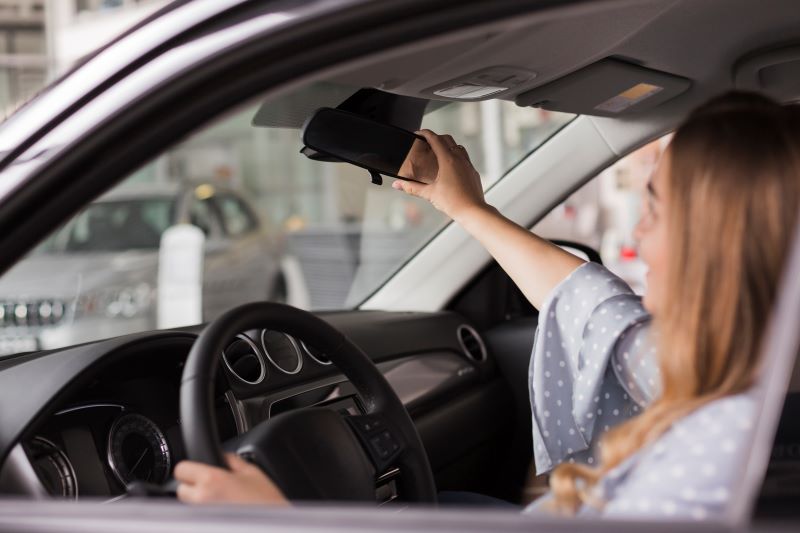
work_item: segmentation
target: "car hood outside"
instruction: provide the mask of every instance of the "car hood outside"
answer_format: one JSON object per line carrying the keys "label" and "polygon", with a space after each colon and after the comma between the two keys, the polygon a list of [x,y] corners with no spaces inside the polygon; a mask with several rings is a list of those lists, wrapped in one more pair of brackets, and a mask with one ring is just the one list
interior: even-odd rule
{"label": "car hood outside", "polygon": [[154,287],[157,279],[158,263],[158,252],[154,250],[95,253],[36,253],[20,261],[0,278],[0,299],[16,298],[21,299],[45,299],[56,298],[68,301],[95,289],[124,287],[131,284],[145,282]]}

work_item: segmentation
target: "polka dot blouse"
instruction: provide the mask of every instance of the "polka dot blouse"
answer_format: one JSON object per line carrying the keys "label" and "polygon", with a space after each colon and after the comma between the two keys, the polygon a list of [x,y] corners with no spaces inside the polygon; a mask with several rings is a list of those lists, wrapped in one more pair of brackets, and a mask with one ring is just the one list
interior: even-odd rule
{"label": "polka dot blouse", "polygon": [[[623,281],[597,263],[585,263],[555,288],[541,309],[530,366],[529,384],[533,421],[534,462],[538,473],[545,473],[563,461],[578,462],[596,466],[599,460],[599,437],[612,427],[640,413],[659,392],[660,376],[650,330],[651,318],[643,308],[640,300]],[[676,422],[669,431],[606,474],[595,488],[595,495],[606,504],[600,509],[585,505],[578,514],[639,518],[672,518],[695,519],[722,518],[745,457],[749,434],[754,422],[756,402],[751,392],[714,401]],[[528,506],[527,513],[548,512],[546,496]]]}

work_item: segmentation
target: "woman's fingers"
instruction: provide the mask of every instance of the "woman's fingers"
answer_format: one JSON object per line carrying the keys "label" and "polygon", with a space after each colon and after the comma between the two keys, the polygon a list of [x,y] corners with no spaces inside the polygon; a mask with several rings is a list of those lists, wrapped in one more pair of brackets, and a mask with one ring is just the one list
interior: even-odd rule
{"label": "woman's fingers", "polygon": [[422,198],[427,199],[427,189],[432,185],[396,179],[392,184],[393,189],[401,190],[410,195]]}
{"label": "woman's fingers", "polygon": [[440,136],[440,137],[450,150],[452,150],[457,147],[457,144],[452,136],[448,134],[444,134]]}
{"label": "woman's fingers", "polygon": [[237,473],[252,474],[256,472],[260,473],[261,471],[257,466],[243,459],[236,454],[228,453],[226,457],[229,466],[233,472]]}
{"label": "woman's fingers", "polygon": [[177,486],[176,495],[180,501],[186,503],[201,503],[205,500],[201,496],[199,487],[182,482]]}
{"label": "woman's fingers", "polygon": [[258,467],[245,461],[237,456],[227,454],[226,459],[231,469],[229,470],[189,461],[183,461],[176,466],[174,476],[180,483],[177,490],[178,499],[186,503],[226,503],[277,504],[285,505],[289,503],[280,490]]}
{"label": "woman's fingers", "polygon": [[196,483],[200,477],[207,473],[208,469],[212,468],[205,464],[192,461],[185,460],[178,463],[175,468],[173,474],[176,480],[182,483]]}
{"label": "woman's fingers", "polygon": [[452,155],[452,151],[450,148],[441,137],[430,130],[424,129],[417,132],[419,135],[423,136],[431,147],[438,160],[441,161]]}
{"label": "woman's fingers", "polygon": [[441,161],[446,160],[463,159],[471,164],[469,156],[465,147],[456,143],[453,137],[449,134],[439,135],[429,130],[421,130],[417,133],[423,136],[431,147],[441,165]]}
{"label": "woman's fingers", "polygon": [[428,200],[434,207],[453,219],[459,219],[463,213],[470,212],[472,207],[485,205],[485,201],[480,177],[471,163],[465,147],[457,144],[451,136],[445,135],[440,136],[429,130],[422,130],[418,132],[427,142],[437,160],[437,174],[431,183],[394,182],[392,186],[414,196]]}
{"label": "woman's fingers", "polygon": [[214,501],[219,498],[215,493],[229,473],[225,470],[202,463],[190,461],[182,461],[176,465],[173,474],[179,483],[176,493],[179,500],[185,503],[206,503]]}
{"label": "woman's fingers", "polygon": [[471,165],[471,160],[469,156],[469,154],[465,147],[462,145],[458,145],[458,149],[459,153],[466,159],[467,163],[468,161]]}

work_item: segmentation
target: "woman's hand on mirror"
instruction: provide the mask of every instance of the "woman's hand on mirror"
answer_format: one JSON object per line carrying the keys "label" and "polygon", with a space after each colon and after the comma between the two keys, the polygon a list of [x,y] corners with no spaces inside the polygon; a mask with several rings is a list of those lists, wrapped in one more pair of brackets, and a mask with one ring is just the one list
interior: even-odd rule
{"label": "woman's hand on mirror", "polygon": [[438,162],[435,154],[426,140],[420,139],[416,139],[411,148],[403,163],[398,171],[397,175],[403,177],[422,182],[430,182],[434,180],[438,172]]}
{"label": "woman's hand on mirror", "polygon": [[436,208],[457,222],[475,209],[488,207],[485,201],[480,176],[472,164],[464,147],[457,144],[450,135],[438,135],[429,130],[420,130],[419,134],[425,138],[435,159],[425,154],[423,149],[415,143],[399,174],[419,181],[415,182],[400,180],[393,181],[392,187],[427,200]]}
{"label": "woman's hand on mirror", "polygon": [[177,491],[178,500],[191,504],[218,503],[289,505],[288,501],[277,486],[265,475],[261,469],[233,454],[227,454],[226,457],[230,470],[190,461],[182,461],[175,466],[174,475],[179,484]]}

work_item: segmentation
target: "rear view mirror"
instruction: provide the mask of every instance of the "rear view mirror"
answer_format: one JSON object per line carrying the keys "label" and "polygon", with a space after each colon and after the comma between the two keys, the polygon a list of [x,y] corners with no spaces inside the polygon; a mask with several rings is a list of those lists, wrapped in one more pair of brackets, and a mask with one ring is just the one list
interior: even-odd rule
{"label": "rear view mirror", "polygon": [[356,114],[332,108],[320,108],[306,122],[303,128],[302,139],[306,147],[323,154],[368,170],[372,177],[373,182],[380,185],[382,181],[381,175],[416,181],[423,169],[426,176],[431,171],[435,177],[436,160],[423,137],[397,127],[377,122]]}

